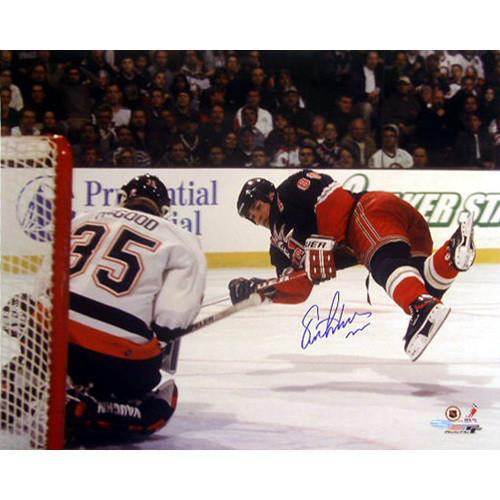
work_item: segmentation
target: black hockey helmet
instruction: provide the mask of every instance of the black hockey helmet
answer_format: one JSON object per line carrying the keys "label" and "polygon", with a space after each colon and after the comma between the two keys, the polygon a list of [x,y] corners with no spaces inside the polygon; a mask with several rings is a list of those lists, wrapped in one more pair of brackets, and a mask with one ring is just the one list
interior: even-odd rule
{"label": "black hockey helmet", "polygon": [[238,198],[237,207],[238,214],[242,217],[249,219],[249,211],[253,203],[257,200],[268,202],[270,202],[269,195],[271,192],[275,192],[275,187],[273,183],[263,178],[254,178],[247,181],[243,186]]}
{"label": "black hockey helmet", "polygon": [[[135,177],[129,181],[126,185],[122,186],[122,191],[120,203],[123,207],[134,198],[146,198],[152,201],[157,205],[159,212],[162,216],[166,215],[170,206],[170,200],[167,189],[163,182],[158,177],[148,174]],[[147,206],[138,204],[133,207],[139,210],[151,213]]]}

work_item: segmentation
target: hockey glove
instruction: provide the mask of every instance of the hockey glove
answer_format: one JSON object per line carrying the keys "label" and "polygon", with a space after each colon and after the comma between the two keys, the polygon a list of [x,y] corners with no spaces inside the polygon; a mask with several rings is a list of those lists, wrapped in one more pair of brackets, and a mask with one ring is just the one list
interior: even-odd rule
{"label": "hockey glove", "polygon": [[[243,278],[237,278],[232,280],[231,280],[228,286],[230,294],[231,301],[233,305],[247,299],[252,293],[256,292],[259,286],[267,282],[267,280],[256,278],[247,279]],[[270,287],[258,292],[264,297],[271,297],[275,291]]]}
{"label": "hockey glove", "polygon": [[305,241],[305,270],[309,280],[316,284],[336,277],[336,270],[333,250],[336,242],[331,238],[315,235],[313,235]]}

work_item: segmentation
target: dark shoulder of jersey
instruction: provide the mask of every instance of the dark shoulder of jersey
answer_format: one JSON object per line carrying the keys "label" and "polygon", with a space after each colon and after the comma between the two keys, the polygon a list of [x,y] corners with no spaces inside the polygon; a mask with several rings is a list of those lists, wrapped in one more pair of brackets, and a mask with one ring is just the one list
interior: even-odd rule
{"label": "dark shoulder of jersey", "polygon": [[277,189],[277,196],[272,205],[270,217],[271,229],[271,246],[270,251],[272,264],[276,267],[279,276],[286,267],[300,268],[303,264],[305,240],[312,234],[317,233],[316,215],[314,209],[318,199],[325,187],[332,183],[333,179],[329,176],[309,170],[302,170],[286,179]]}
{"label": "dark shoulder of jersey", "polygon": [[327,186],[334,182],[333,178],[328,175],[319,173],[308,169],[305,169],[290,176],[282,183],[278,186],[277,191],[279,198],[284,205],[284,211],[298,217],[305,212],[310,213],[314,213],[314,208],[320,195]]}
{"label": "dark shoulder of jersey", "polygon": [[296,232],[305,235],[304,241],[309,235],[317,232],[316,214],[314,209],[319,197],[325,188],[327,186],[334,182],[330,176],[324,174],[320,174],[311,170],[304,170],[292,175],[277,187],[277,205],[281,216],[288,226],[296,229]]}

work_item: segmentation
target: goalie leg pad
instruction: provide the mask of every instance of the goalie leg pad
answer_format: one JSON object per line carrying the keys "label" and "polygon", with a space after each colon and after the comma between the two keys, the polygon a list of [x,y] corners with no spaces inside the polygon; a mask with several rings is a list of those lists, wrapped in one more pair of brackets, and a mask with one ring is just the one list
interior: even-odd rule
{"label": "goalie leg pad", "polygon": [[112,396],[106,398],[102,397],[98,398],[89,391],[81,388],[73,388],[68,391],[66,410],[66,424],[68,437],[81,441],[99,439],[123,439],[152,434],[165,426],[174,413],[177,403],[177,387],[173,381],[169,381],[168,387],[150,395],[142,401],[132,401],[120,400]]}

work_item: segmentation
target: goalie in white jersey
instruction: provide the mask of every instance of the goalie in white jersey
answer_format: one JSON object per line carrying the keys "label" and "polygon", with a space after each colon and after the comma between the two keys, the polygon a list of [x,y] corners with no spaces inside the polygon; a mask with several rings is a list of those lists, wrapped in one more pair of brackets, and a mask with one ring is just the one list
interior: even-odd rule
{"label": "goalie in white jersey", "polygon": [[109,434],[150,433],[164,426],[174,412],[177,398],[177,389],[172,379],[157,388],[161,378],[160,367],[175,373],[180,340],[172,340],[176,333],[190,326],[200,310],[206,279],[206,262],[197,237],[164,219],[170,204],[166,187],[157,177],[147,174],[133,179],[124,187],[121,207],[95,210],[77,217],[73,220],[70,259],[70,338],[68,371],[75,389],[69,392],[68,417],[68,431],[74,435],[104,431]]}

